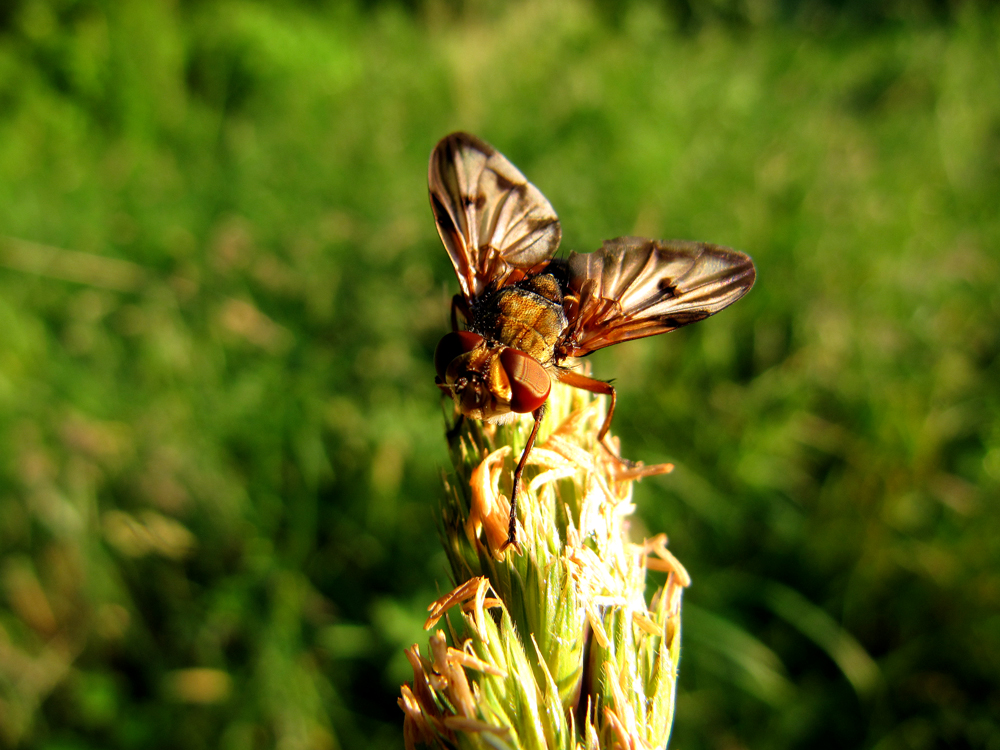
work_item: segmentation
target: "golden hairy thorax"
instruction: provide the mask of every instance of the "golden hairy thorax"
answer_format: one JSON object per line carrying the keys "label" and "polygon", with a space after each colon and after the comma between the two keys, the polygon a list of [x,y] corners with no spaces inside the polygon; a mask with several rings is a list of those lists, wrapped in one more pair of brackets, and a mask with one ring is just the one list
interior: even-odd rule
{"label": "golden hairy thorax", "polygon": [[540,274],[529,277],[518,283],[487,294],[476,304],[469,329],[489,340],[525,352],[544,365],[554,364],[554,347],[568,324],[562,305],[563,297],[558,281],[552,274]]}

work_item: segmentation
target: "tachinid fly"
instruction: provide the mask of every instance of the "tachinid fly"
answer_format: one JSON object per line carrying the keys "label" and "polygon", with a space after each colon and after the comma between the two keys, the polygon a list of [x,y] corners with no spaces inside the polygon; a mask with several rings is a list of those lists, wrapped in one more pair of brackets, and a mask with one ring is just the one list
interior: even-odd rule
{"label": "tachinid fly", "polygon": [[741,298],[754,284],[755,269],[750,258],[741,252],[707,243],[624,237],[606,241],[596,253],[570,253],[568,258],[553,258],[562,236],[559,221],[550,203],[502,154],[474,135],[458,132],[441,139],[431,154],[429,169],[430,200],[438,231],[455,269],[462,291],[452,299],[451,331],[440,340],[435,353],[436,385],[454,399],[463,416],[499,424],[531,412],[535,422],[514,473],[507,547],[516,543],[516,503],[522,472],[537,435],[553,380],[610,397],[611,404],[598,436],[603,445],[615,409],[615,390],[610,384],[570,369],[565,363],[609,345],[669,331],[706,318]]}

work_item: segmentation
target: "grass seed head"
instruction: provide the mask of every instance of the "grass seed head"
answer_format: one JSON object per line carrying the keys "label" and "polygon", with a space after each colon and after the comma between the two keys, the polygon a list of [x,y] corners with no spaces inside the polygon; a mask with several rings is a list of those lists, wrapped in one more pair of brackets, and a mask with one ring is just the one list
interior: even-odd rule
{"label": "grass seed head", "polygon": [[[679,647],[681,591],[691,580],[679,561],[668,551],[664,534],[637,544],[628,540],[632,483],[645,476],[670,471],[670,465],[644,466],[623,461],[596,441],[605,413],[604,398],[555,384],[537,442],[528,458],[517,529],[521,549],[502,548],[507,538],[512,473],[530,428],[529,420],[499,427],[467,420],[451,446],[455,473],[445,478],[445,494],[440,510],[440,531],[454,579],[454,589],[430,604],[426,629],[445,624],[430,637],[430,658],[423,657],[416,645],[406,653],[414,672],[413,682],[403,687],[399,703],[404,712],[406,747],[531,748],[637,748],[665,746],[672,721]],[[646,605],[646,569],[668,572],[667,580]]]}

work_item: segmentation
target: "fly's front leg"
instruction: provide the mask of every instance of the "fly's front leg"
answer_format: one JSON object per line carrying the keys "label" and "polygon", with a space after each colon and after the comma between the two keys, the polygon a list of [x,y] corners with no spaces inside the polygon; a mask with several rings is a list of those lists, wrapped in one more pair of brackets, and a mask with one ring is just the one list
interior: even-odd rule
{"label": "fly's front leg", "polygon": [[513,479],[508,534],[508,538],[499,551],[502,553],[510,546],[520,549],[516,538],[516,522],[517,500],[518,493],[526,460],[535,442],[541,422],[546,410],[546,404],[544,404],[532,413],[534,420],[532,429],[515,470]]}

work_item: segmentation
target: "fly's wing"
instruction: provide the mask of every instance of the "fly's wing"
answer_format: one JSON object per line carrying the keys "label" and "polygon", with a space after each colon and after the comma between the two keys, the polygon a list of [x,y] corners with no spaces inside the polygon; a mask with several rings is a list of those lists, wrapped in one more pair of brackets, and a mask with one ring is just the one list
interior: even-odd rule
{"label": "fly's wing", "polygon": [[490,145],[470,134],[458,132],[441,139],[431,154],[428,179],[431,205],[439,233],[453,264],[465,299],[471,302],[494,281],[501,283],[512,268],[530,268],[552,256],[560,243],[561,229],[555,211],[545,197],[506,158]]}
{"label": "fly's wing", "polygon": [[568,291],[564,302],[570,325],[563,337],[565,356],[583,356],[595,350],[617,343],[670,331],[706,318],[736,301],[750,289],[755,279],[755,267],[747,255],[731,249],[706,243],[682,241],[660,241],[629,236],[606,241],[600,250],[587,254],[572,253],[567,261]]}

